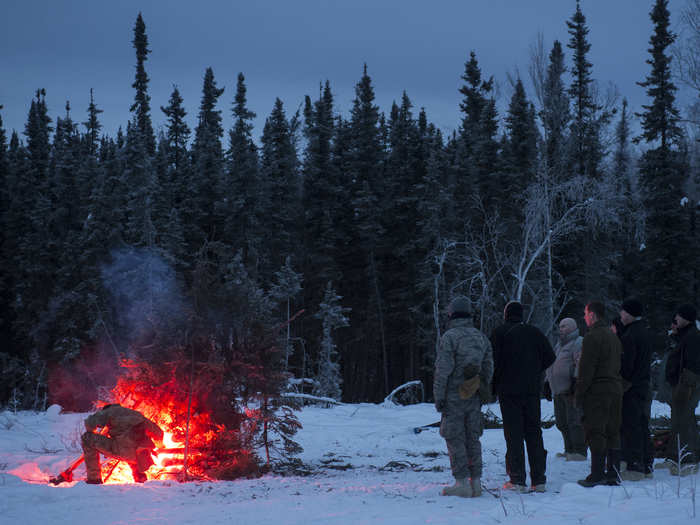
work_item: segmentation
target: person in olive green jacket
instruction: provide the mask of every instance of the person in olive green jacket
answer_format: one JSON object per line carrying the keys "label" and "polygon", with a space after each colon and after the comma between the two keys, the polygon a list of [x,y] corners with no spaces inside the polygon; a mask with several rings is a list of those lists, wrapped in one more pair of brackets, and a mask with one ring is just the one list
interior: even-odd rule
{"label": "person in olive green jacket", "polygon": [[[583,408],[584,418],[584,430],[591,453],[591,472],[585,479],[577,481],[581,486],[588,487],[615,482],[619,467],[619,457],[608,452],[620,450],[620,435],[622,396],[623,392],[620,371],[622,348],[620,340],[610,329],[605,319],[605,308],[602,303],[594,301],[585,306],[585,321],[589,329],[583,340],[575,396],[576,405]],[[609,460],[607,477],[605,470],[606,456]]]}
{"label": "person in olive green jacket", "polygon": [[[99,454],[119,459],[127,462],[131,468],[134,481],[141,483],[147,480],[145,472],[153,463],[151,453],[154,448],[153,439],[162,444],[163,432],[160,427],[137,411],[122,406],[118,404],[107,404],[99,411],[86,418],[84,423],[87,431],[83,434],[81,439],[87,474],[87,484],[102,484]],[[97,428],[107,428],[107,435],[95,433]]]}

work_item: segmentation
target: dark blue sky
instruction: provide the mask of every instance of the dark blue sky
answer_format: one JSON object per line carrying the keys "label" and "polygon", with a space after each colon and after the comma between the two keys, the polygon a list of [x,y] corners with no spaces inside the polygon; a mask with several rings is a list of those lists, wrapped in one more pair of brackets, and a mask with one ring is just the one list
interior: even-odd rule
{"label": "dark blue sky", "polygon": [[[159,107],[167,104],[173,85],[177,85],[185,101],[190,126],[194,128],[205,68],[212,66],[218,85],[226,89],[219,103],[227,130],[231,122],[230,112],[238,71],[246,75],[249,108],[257,113],[256,139],[278,96],[283,100],[288,116],[301,105],[306,94],[316,97],[319,83],[329,79],[338,110],[347,116],[365,61],[372,79],[380,108],[388,114],[391,104],[406,90],[416,109],[425,107],[429,120],[448,133],[459,126],[460,78],[470,51],[475,50],[484,75],[493,75],[501,88],[501,108],[511,96],[506,73],[519,71],[532,95],[528,77],[529,49],[541,32],[548,53],[554,40],[569,41],[565,22],[575,11],[575,0],[232,0],[193,2],[189,0],[147,1],[51,0],[5,1],[0,22],[0,102],[5,130],[23,131],[31,98],[38,87],[46,88],[50,116],[63,115],[66,99],[71,101],[73,120],[84,121],[92,87],[106,133],[112,135],[129,120],[135,57],[131,41],[137,12],[143,12],[151,51],[147,64],[154,125],[158,128],[166,121]],[[642,89],[635,84],[649,72],[647,48],[652,26],[648,15],[654,0],[584,0],[581,4],[589,26],[594,78],[604,85],[612,81],[636,112],[647,100]],[[685,0],[671,0],[670,7],[674,24]],[[571,50],[565,49],[570,65]]]}

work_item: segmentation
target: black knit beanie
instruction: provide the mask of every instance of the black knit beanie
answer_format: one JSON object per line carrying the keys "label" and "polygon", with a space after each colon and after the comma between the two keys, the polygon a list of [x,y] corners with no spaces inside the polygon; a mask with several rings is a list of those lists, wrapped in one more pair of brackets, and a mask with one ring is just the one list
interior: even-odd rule
{"label": "black knit beanie", "polygon": [[679,315],[684,319],[690,322],[694,322],[697,317],[697,313],[696,309],[693,305],[689,304],[684,304],[678,308],[677,313]]}
{"label": "black knit beanie", "polygon": [[522,304],[517,301],[510,301],[506,306],[504,312],[504,317],[507,321],[507,319],[522,319],[524,310]]}
{"label": "black knit beanie", "polygon": [[630,298],[623,301],[621,309],[625,311],[629,314],[634,317],[638,317],[642,316],[643,311],[643,307],[642,303],[638,300],[633,298]]}

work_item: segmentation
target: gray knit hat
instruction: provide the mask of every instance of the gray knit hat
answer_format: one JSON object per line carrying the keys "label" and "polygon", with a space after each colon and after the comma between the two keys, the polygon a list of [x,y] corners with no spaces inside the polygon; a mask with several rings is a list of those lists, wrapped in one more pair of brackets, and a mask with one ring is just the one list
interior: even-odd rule
{"label": "gray knit hat", "polygon": [[448,316],[451,318],[457,315],[461,314],[461,316],[470,317],[472,314],[472,310],[471,303],[469,299],[463,296],[456,296],[450,303],[448,307]]}

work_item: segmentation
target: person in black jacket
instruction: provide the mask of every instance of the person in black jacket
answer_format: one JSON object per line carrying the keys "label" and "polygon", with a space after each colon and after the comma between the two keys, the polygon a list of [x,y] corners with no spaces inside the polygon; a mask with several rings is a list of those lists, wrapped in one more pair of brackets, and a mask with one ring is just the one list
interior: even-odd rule
{"label": "person in black jacket", "polygon": [[646,409],[650,391],[651,359],[652,353],[651,338],[642,320],[643,306],[639,300],[631,298],[623,302],[620,312],[620,318],[624,327],[620,337],[623,349],[620,373],[623,383],[622,418],[621,430],[622,458],[627,464],[627,470],[620,474],[622,480],[635,481],[643,479],[648,468],[647,463],[649,440],[649,422]]}
{"label": "person in black jacket", "polygon": [[[677,329],[678,345],[670,354],[667,363],[665,372],[666,378],[672,387],[671,414],[671,420],[674,443],[678,435],[680,438],[680,446],[685,448],[686,456],[681,458],[684,463],[697,463],[700,458],[700,443],[698,443],[698,429],[695,414],[695,409],[700,399],[700,332],[696,325],[697,311],[693,305],[684,305],[678,308],[675,320]],[[668,459],[679,460],[675,457]]]}
{"label": "person in black jacket", "polygon": [[540,330],[523,322],[523,305],[516,301],[511,301],[506,306],[504,312],[505,323],[494,330],[491,337],[494,359],[493,391],[497,395],[500,405],[507,448],[506,457],[506,467],[510,480],[504,488],[525,492],[529,490],[525,483],[526,478],[523,440],[527,447],[532,487],[536,492],[543,492],[545,488],[546,453],[543,443],[541,425],[540,395],[542,383],[542,374],[555,360],[555,355],[550,343]]}

